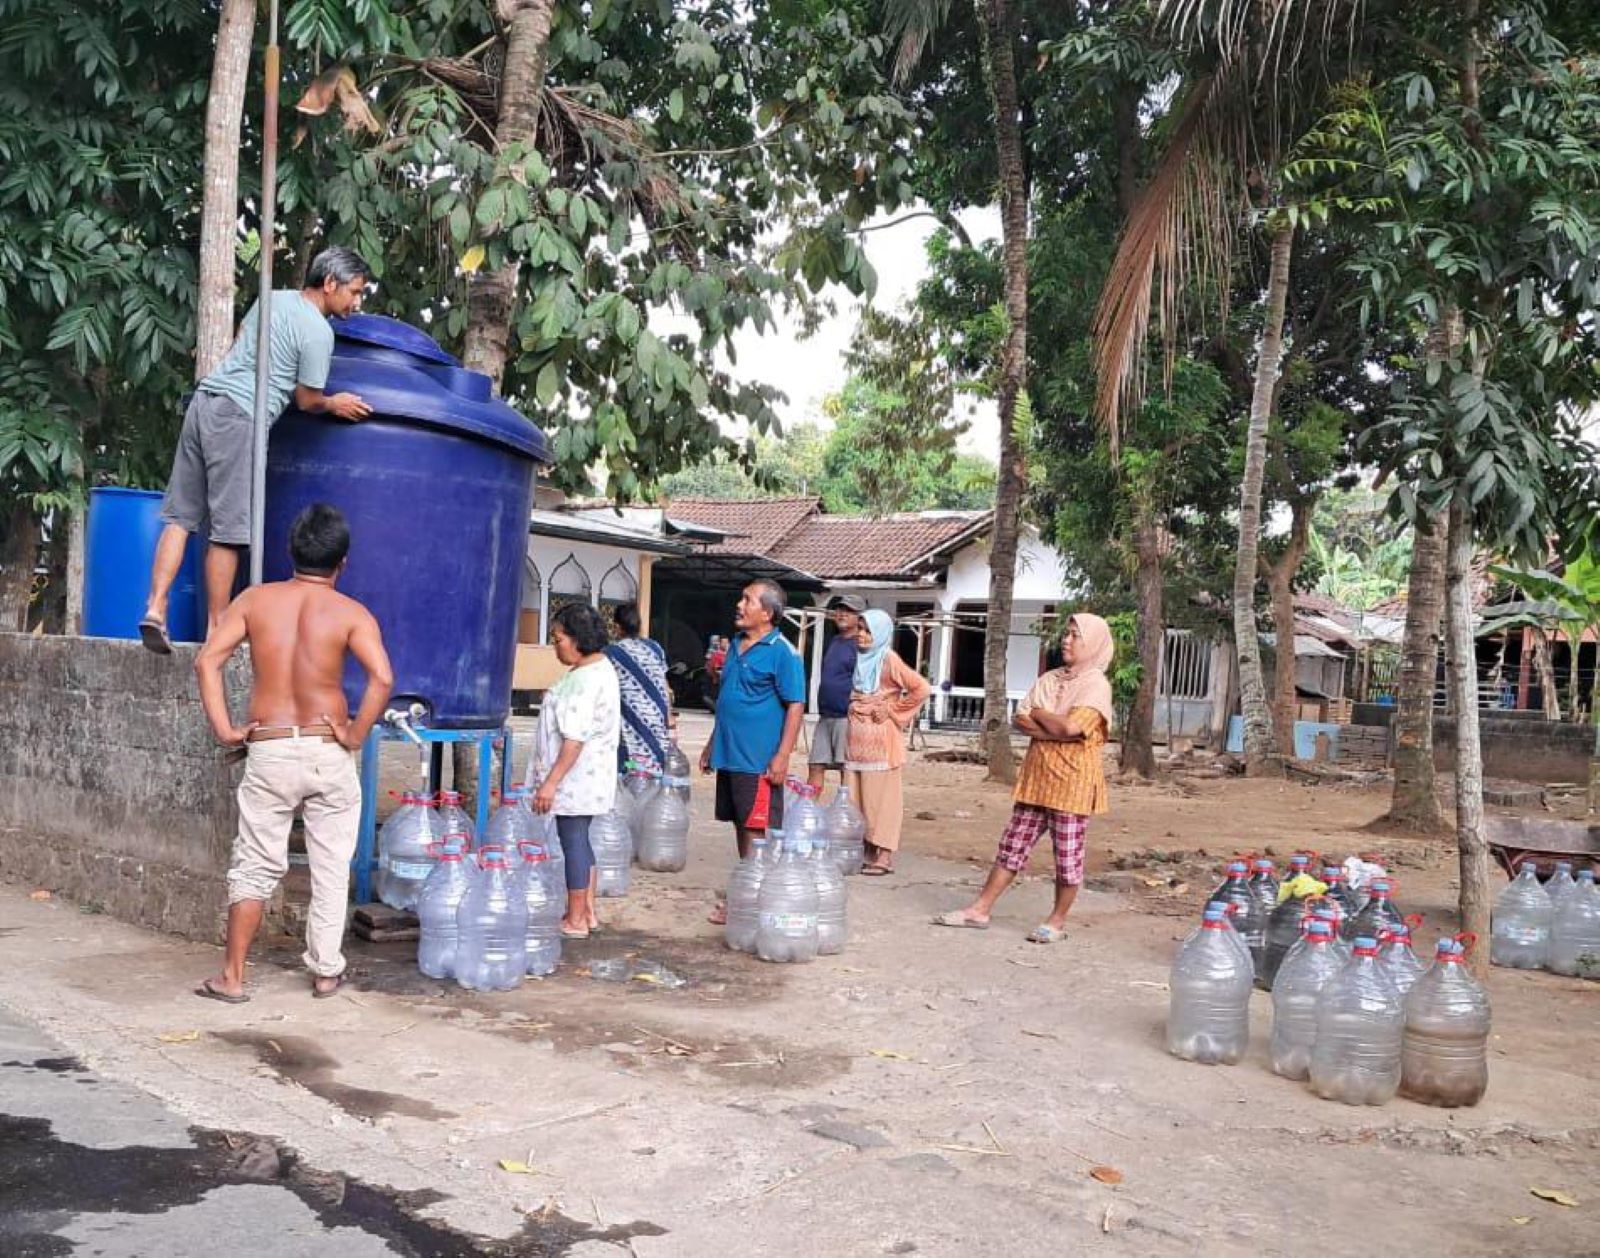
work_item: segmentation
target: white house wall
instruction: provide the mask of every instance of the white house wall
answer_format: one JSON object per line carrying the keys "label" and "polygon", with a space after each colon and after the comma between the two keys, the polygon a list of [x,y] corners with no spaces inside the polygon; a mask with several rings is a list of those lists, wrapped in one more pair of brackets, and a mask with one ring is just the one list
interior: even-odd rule
{"label": "white house wall", "polygon": [[584,569],[589,577],[592,602],[597,602],[601,595],[601,586],[606,574],[620,561],[632,581],[635,595],[639,587],[641,552],[624,548],[532,534],[529,539],[527,554],[539,570],[541,581],[541,594],[539,604],[541,635],[548,639],[548,609],[551,581],[555,571],[571,554]]}

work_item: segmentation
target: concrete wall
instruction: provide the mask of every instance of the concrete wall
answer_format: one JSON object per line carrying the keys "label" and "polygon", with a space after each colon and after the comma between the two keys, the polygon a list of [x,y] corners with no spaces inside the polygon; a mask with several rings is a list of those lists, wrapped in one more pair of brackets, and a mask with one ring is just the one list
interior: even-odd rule
{"label": "concrete wall", "polygon": [[[226,899],[224,879],[237,819],[233,797],[239,770],[225,765],[199,704],[192,668],[195,648],[179,646],[172,657],[156,657],[134,641],[0,633],[0,879],[32,888],[41,888],[136,924],[202,939],[218,939]],[[236,714],[243,712],[250,678],[243,655],[229,668],[228,683]]]}
{"label": "concrete wall", "polygon": [[[1596,740],[1593,726],[1484,714],[1479,719],[1485,777],[1537,783],[1588,783],[1591,758]],[[1455,718],[1436,717],[1434,725],[1435,760],[1439,768],[1454,768]]]}

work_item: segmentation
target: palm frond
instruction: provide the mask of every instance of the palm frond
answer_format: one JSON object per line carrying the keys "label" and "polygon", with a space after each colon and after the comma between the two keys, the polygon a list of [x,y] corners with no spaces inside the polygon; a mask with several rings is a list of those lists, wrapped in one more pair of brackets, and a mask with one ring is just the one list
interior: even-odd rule
{"label": "palm frond", "polygon": [[[1189,85],[1177,110],[1175,127],[1159,163],[1130,215],[1102,291],[1093,328],[1097,382],[1096,413],[1114,453],[1119,449],[1124,411],[1136,410],[1144,397],[1149,326],[1154,304],[1165,350],[1164,372],[1169,381],[1186,292],[1192,282],[1203,284],[1226,276],[1231,268],[1233,239],[1244,198],[1242,167],[1229,159],[1241,146],[1239,119],[1228,107],[1231,96],[1222,77],[1207,74]],[[1226,298],[1227,283],[1216,285]]]}
{"label": "palm frond", "polygon": [[895,81],[903,84],[911,75],[932,37],[948,20],[954,0],[880,0],[882,30],[897,47],[892,74]]}

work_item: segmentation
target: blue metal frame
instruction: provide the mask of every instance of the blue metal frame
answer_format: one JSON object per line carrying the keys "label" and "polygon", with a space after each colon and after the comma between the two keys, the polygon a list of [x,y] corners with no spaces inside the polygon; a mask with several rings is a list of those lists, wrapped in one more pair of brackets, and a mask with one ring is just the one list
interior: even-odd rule
{"label": "blue metal frame", "polygon": [[[352,860],[355,902],[368,904],[372,898],[372,874],[376,866],[376,815],[379,784],[379,750],[384,741],[411,741],[406,734],[387,725],[379,724],[372,729],[363,745],[360,770],[362,802],[357,849]],[[502,769],[500,783],[502,794],[510,782],[513,760],[513,736],[509,724],[498,728],[462,730],[438,730],[416,727],[415,732],[424,747],[433,753],[428,782],[429,792],[436,792],[440,788],[438,758],[446,744],[476,742],[479,748],[476,832],[482,834],[489,820],[491,791],[482,788],[484,783],[491,781],[494,743],[503,740]]]}

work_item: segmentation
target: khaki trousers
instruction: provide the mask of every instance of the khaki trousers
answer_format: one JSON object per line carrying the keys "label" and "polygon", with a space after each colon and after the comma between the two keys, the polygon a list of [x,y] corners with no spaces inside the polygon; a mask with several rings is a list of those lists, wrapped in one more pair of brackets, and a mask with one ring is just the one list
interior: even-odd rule
{"label": "khaki trousers", "polygon": [[353,754],[336,742],[317,737],[291,737],[249,744],[245,774],[237,793],[239,828],[227,877],[230,904],[247,900],[268,901],[287,870],[289,835],[296,810],[303,816],[312,890],[304,964],[316,976],[331,977],[342,973],[345,963],[341,948],[347,916],[349,871],[358,836],[362,793]]}

